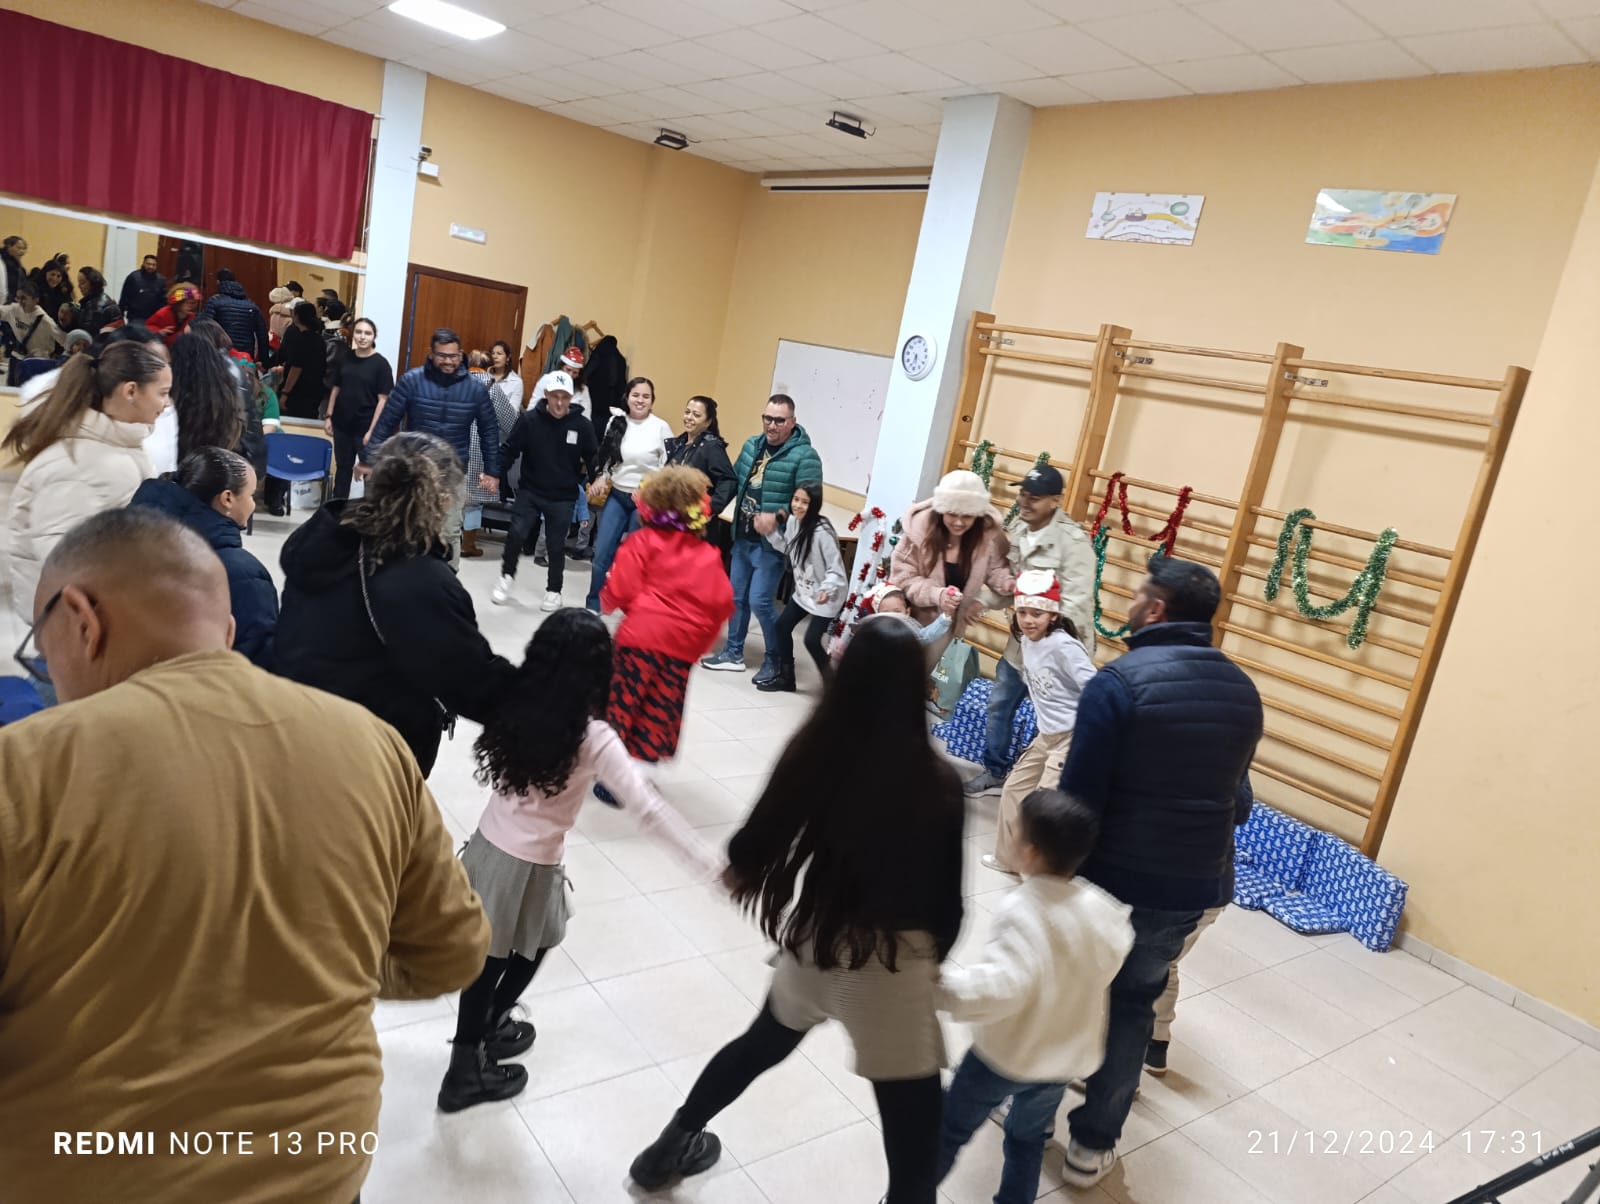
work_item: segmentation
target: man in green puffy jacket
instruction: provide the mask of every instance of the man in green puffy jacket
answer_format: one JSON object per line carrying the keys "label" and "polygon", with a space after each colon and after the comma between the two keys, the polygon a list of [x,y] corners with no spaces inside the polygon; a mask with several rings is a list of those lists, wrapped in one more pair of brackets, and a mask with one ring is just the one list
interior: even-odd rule
{"label": "man in green puffy jacket", "polygon": [[730,573],[735,603],[724,648],[701,661],[709,669],[745,672],[744,646],[752,609],[760,625],[766,653],[753,683],[759,685],[777,673],[773,653],[777,615],[775,596],[785,570],[785,556],[763,538],[778,527],[778,512],[786,510],[797,485],[804,482],[823,483],[822,464],[804,429],[797,425],[793,398],[776,393],[769,399],[762,418],[763,433],[747,439],[733,469],[739,485],[732,504],[734,535]]}

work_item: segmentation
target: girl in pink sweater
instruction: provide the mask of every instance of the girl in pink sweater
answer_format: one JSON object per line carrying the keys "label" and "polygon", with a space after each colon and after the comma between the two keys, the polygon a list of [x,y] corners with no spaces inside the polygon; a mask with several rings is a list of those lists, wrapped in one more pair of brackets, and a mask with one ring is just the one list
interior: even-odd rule
{"label": "girl in pink sweater", "polygon": [[506,700],[477,741],[478,780],[494,791],[461,858],[490,922],[493,934],[483,974],[461,994],[451,1062],[438,1096],[438,1108],[447,1112],[515,1096],[527,1086],[527,1069],[500,1061],[526,1052],[535,1041],[535,1026],[512,1017],[511,1010],[548,951],[563,940],[568,912],[562,862],[565,838],[597,778],[603,778],[624,809],[637,811],[641,824],[663,836],[700,880],[714,878],[725,864],[645,780],[614,730],[603,719],[610,691],[613,653],[611,637],[598,615],[571,607],[552,614],[535,632]]}

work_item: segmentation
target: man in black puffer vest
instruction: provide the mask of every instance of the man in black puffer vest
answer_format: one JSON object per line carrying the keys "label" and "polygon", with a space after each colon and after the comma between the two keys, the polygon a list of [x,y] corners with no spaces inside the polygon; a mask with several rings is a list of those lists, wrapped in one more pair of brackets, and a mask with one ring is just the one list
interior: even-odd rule
{"label": "man in black puffer vest", "polygon": [[1070,1113],[1065,1178],[1074,1186],[1090,1186],[1116,1163],[1115,1147],[1135,1095],[1154,1022],[1154,1005],[1187,938],[1206,911],[1230,901],[1233,889],[1233,831],[1252,805],[1247,772],[1263,728],[1262,703],[1251,679],[1213,644],[1212,620],[1221,599],[1220,583],[1208,567],[1156,555],[1129,608],[1129,651],[1096,674],[1083,691],[1061,787],[1094,808],[1102,822],[1097,844],[1078,873],[1131,906],[1136,941],[1111,988],[1105,1061],[1086,1083],[1085,1101]]}
{"label": "man in black puffer vest", "polygon": [[270,349],[267,325],[260,309],[250,298],[229,269],[221,268],[216,271],[217,291],[206,303],[201,316],[216,321],[229,336],[236,350],[252,358],[258,365],[263,363]]}

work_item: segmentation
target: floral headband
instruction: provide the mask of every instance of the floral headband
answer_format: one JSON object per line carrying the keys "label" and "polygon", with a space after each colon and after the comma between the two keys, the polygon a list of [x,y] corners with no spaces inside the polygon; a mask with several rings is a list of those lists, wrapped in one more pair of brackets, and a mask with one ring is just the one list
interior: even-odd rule
{"label": "floral headband", "polygon": [[699,505],[685,514],[676,510],[654,511],[642,501],[636,501],[636,507],[642,523],[663,528],[698,533],[706,528],[711,516],[711,497],[707,494],[702,496]]}

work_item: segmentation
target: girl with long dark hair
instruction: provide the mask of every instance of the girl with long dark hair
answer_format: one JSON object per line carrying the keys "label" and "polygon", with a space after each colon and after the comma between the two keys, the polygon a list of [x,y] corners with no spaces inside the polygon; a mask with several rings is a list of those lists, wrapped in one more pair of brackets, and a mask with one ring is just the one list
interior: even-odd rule
{"label": "girl with long dark hair", "polygon": [[[673,436],[669,425],[653,413],[655,394],[652,380],[637,376],[627,383],[626,394],[627,413],[614,416],[601,438],[597,458],[597,484],[607,492],[595,525],[590,589],[585,603],[589,610],[600,611],[600,595],[611,564],[625,535],[639,525],[633,494],[645,476],[665,466],[667,460],[666,443]],[[598,493],[591,490],[591,503],[597,503]]]}
{"label": "girl with long dark hair", "polygon": [[565,838],[597,778],[603,775],[624,808],[636,811],[643,827],[659,832],[701,880],[715,877],[723,862],[641,776],[614,730],[603,720],[612,678],[612,641],[601,619],[585,610],[570,608],[554,612],[536,631],[499,707],[489,716],[475,747],[479,781],[493,792],[461,859],[491,923],[492,936],[483,974],[461,994],[449,1069],[439,1090],[438,1107],[447,1112],[515,1096],[527,1085],[527,1069],[499,1061],[525,1053],[537,1038],[534,1024],[513,1017],[511,1011],[549,951],[563,940],[568,916],[563,861]]}
{"label": "girl with long dark hair", "polygon": [[930,743],[924,717],[924,664],[921,645],[906,625],[882,619],[864,621],[841,660],[836,680],[784,752],[752,813],[728,846],[730,865],[724,880],[780,951],[766,1003],[748,1031],[715,1054],[660,1137],[634,1160],[629,1174],[648,1191],[709,1168],[720,1156],[720,1141],[704,1127],[759,1076],[785,1059],[817,1023],[837,1018],[854,1046],[856,1072],[874,1083],[889,1173],[888,1204],[933,1204],[936,1194],[943,1038],[934,1007],[939,965],[957,939],[962,917],[963,801],[958,775]]}
{"label": "girl with long dark hair", "polygon": [[361,451],[366,445],[394,387],[394,374],[388,361],[376,348],[377,329],[372,319],[360,316],[351,327],[351,352],[339,358],[334,368],[324,427],[334,442],[335,474],[332,497],[345,499],[350,493],[354,466]]}
{"label": "girl with long dark hair", "polygon": [[727,549],[731,542],[731,524],[718,517],[728,506],[737,490],[737,481],[718,422],[718,403],[710,396],[694,395],[685,402],[682,433],[667,441],[667,464],[694,468],[704,473],[709,480],[713,519],[707,539],[721,550]]}
{"label": "girl with long dark hair", "polygon": [[123,317],[120,309],[107,292],[105,277],[94,267],[83,267],[78,274],[78,282],[81,296],[78,306],[78,328],[85,330],[94,338],[104,329],[122,324]]}
{"label": "girl with long dark hair", "polygon": [[197,332],[192,329],[172,341],[171,352],[173,378],[172,399],[178,422],[178,456],[180,461],[191,452],[203,447],[219,447],[230,451],[238,448],[246,428],[246,419],[238,379],[227,358],[203,331]]}
{"label": "girl with long dark hair", "polygon": [[807,621],[804,645],[825,682],[831,669],[823,641],[828,628],[844,606],[847,578],[837,535],[830,521],[822,514],[823,490],[822,482],[801,482],[793,492],[785,524],[766,537],[769,543],[787,556],[793,581],[793,592],[776,624],[775,675],[755,683],[762,692],[792,692],[796,689],[794,631],[802,620]]}

